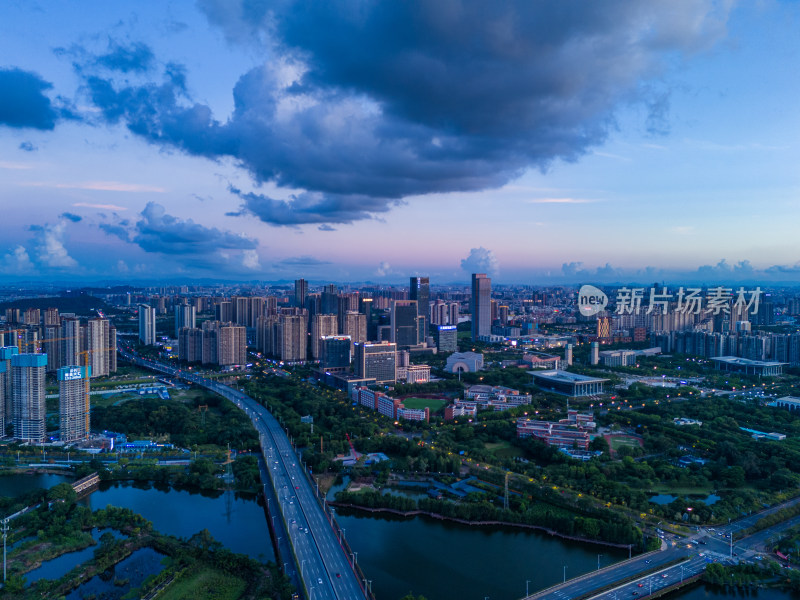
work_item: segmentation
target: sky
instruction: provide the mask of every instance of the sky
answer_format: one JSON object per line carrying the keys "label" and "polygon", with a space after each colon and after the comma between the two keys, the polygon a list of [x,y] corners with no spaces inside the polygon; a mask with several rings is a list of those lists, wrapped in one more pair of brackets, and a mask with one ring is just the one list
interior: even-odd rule
{"label": "sky", "polygon": [[471,272],[488,272],[497,283],[534,285],[670,281],[690,283],[796,282],[800,273],[800,107],[800,2],[760,0],[744,2],[702,0],[489,2],[461,0],[292,2],[259,0],[139,1],[135,3],[10,0],[0,8],[0,281],[133,282],[210,280],[402,282],[412,275],[429,275],[433,284],[467,282]]}

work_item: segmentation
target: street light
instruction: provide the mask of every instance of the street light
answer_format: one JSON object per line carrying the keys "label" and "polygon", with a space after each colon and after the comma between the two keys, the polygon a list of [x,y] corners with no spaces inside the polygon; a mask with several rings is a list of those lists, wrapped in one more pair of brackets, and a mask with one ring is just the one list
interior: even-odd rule
{"label": "street light", "polygon": [[597,570],[600,570],[600,559],[603,555],[602,554],[598,554],[597,557]]}
{"label": "street light", "polygon": [[567,565],[564,565],[563,568],[563,583],[567,582],[566,581],[566,573]]}
{"label": "street light", "polygon": [[526,599],[529,594],[529,586],[530,580],[526,580],[526,595],[525,593]]}

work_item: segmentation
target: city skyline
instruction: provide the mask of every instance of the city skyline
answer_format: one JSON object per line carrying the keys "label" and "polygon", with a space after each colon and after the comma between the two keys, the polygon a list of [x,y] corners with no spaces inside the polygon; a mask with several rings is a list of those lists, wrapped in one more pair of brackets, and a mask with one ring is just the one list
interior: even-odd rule
{"label": "city skyline", "polygon": [[800,266],[792,224],[800,215],[797,141],[800,44],[796,38],[800,7],[789,3],[654,2],[633,9],[628,3],[606,2],[595,12],[580,4],[521,3],[494,8],[481,3],[318,5],[301,10],[289,2],[264,9],[257,3],[204,0],[195,4],[142,2],[131,8],[89,1],[79,15],[67,6],[20,3],[5,6],[0,24],[0,187],[5,211],[0,248],[0,281],[82,282],[212,280],[408,283],[409,276],[429,276],[433,284],[468,282],[472,273],[487,273],[495,284],[670,282],[795,282]]}

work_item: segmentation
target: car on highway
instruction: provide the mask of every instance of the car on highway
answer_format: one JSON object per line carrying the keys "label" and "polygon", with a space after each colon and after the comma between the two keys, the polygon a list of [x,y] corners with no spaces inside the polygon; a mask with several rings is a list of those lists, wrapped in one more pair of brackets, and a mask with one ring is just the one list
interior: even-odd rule
{"label": "car on highway", "polygon": [[322,578],[318,578],[318,584],[322,585],[323,583],[323,582]]}
{"label": "car on highway", "polygon": [[337,572],[336,575],[337,578],[341,578],[341,574]]}
{"label": "car on highway", "polygon": [[634,591],[633,590],[632,595],[637,596],[639,595],[639,592],[638,591]]}

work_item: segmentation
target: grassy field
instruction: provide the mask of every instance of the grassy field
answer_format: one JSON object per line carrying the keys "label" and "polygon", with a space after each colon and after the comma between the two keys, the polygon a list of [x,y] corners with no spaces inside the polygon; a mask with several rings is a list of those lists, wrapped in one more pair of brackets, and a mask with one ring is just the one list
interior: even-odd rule
{"label": "grassy field", "polygon": [[610,440],[611,449],[615,451],[623,447],[639,447],[639,443],[638,440],[633,439],[625,437],[611,437]]}
{"label": "grassy field", "polygon": [[524,456],[524,452],[519,448],[512,445],[508,442],[504,441],[505,442],[489,443],[485,443],[484,447],[495,455],[499,459]]}
{"label": "grassy field", "polygon": [[403,399],[403,403],[406,408],[415,409],[421,409],[427,407],[429,408],[431,413],[434,413],[442,409],[447,404],[446,400],[426,398],[412,398]]}
{"label": "grassy field", "polygon": [[241,579],[216,570],[201,569],[184,574],[180,579],[169,585],[163,593],[159,594],[159,600],[237,600],[245,593],[247,583]]}

